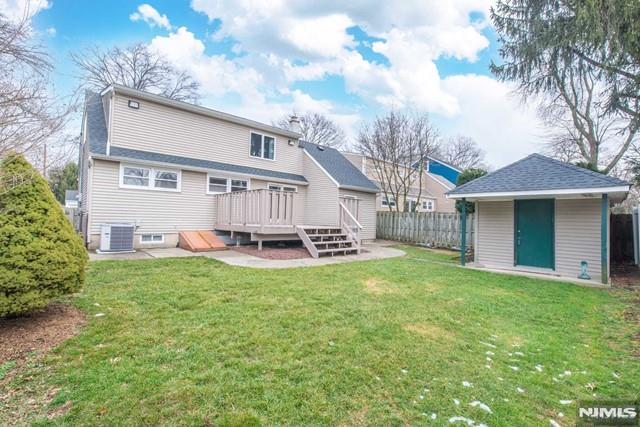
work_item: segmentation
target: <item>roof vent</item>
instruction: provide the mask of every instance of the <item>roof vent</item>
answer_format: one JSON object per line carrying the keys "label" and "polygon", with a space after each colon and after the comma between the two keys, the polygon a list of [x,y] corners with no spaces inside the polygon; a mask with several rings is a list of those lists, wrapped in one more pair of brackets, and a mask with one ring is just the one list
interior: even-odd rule
{"label": "roof vent", "polygon": [[325,149],[323,146],[319,145],[318,144],[317,149],[320,151],[324,151]]}

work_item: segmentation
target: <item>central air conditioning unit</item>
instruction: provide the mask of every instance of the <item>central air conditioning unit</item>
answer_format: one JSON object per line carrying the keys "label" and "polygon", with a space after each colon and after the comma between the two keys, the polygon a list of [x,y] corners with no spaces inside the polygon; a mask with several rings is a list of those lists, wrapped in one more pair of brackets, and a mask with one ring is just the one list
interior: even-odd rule
{"label": "central air conditioning unit", "polygon": [[134,238],[135,224],[102,224],[101,228],[100,245],[97,253],[111,253],[134,252],[133,243],[134,245]]}

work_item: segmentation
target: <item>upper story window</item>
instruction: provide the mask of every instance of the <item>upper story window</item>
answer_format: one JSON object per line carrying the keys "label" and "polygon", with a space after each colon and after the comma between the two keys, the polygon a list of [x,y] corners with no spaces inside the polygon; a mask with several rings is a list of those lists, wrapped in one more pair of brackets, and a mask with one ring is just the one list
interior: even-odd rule
{"label": "upper story window", "polygon": [[251,132],[250,149],[250,155],[253,157],[257,157],[265,159],[274,160],[275,158],[275,138],[270,136],[265,135],[254,132]]}
{"label": "upper story window", "polygon": [[180,191],[180,181],[181,175],[180,171],[148,167],[144,166],[125,165],[121,165],[120,172],[120,186],[127,188],[135,188],[156,190],[165,191]]}
{"label": "upper story window", "polygon": [[207,194],[214,194],[230,192],[245,191],[249,189],[249,181],[242,179],[235,179],[223,177],[208,175],[207,188]]}

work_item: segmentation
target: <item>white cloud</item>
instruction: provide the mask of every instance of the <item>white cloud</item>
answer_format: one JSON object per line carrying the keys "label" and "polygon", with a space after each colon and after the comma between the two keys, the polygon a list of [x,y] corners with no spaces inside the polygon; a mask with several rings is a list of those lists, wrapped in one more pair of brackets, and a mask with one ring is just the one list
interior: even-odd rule
{"label": "white cloud", "polygon": [[543,141],[543,131],[537,118],[534,105],[523,105],[513,93],[514,87],[497,81],[487,76],[473,75],[460,75],[444,78],[442,87],[458,99],[460,107],[459,113],[447,122],[450,134],[461,134],[473,137],[486,152],[488,162],[492,165],[500,167],[525,156],[540,149],[540,145]]}
{"label": "white cloud", "polygon": [[46,29],[46,34],[50,37],[55,37],[57,33],[57,31],[55,27],[50,27]]}
{"label": "white cloud", "polygon": [[131,21],[143,21],[152,27],[158,26],[167,29],[171,29],[171,25],[167,16],[163,14],[162,15],[154,8],[150,5],[145,3],[138,6],[137,11],[131,14],[129,17]]}
{"label": "white cloud", "polygon": [[0,13],[5,16],[10,20],[14,21],[18,21],[22,19],[29,19],[42,10],[47,9],[52,5],[46,0],[0,0]]}
{"label": "white cloud", "polygon": [[[354,138],[364,115],[390,108],[408,108],[431,113],[443,124],[442,134],[464,134],[476,139],[485,150],[489,161],[495,165],[502,165],[537,149],[541,134],[534,109],[519,105],[518,100],[510,95],[510,86],[486,76],[472,75],[452,75],[442,78],[436,62],[443,57],[473,63],[490,44],[484,33],[491,0],[408,0],[393,3],[381,0],[370,2],[279,0],[191,0],[192,8],[220,22],[213,41],[230,40],[234,43],[233,55],[207,55],[204,42],[183,26],[167,35],[155,37],[150,44],[179,67],[189,71],[202,85],[205,104],[269,123],[293,110],[321,112],[343,126],[349,137]],[[289,89],[293,83],[305,81],[319,81],[331,75],[343,77],[346,92],[360,97],[366,105],[341,105],[334,100],[318,99],[300,90]],[[389,61],[381,63],[369,60],[356,49],[358,42],[348,29],[357,26],[379,40],[366,46]]]}

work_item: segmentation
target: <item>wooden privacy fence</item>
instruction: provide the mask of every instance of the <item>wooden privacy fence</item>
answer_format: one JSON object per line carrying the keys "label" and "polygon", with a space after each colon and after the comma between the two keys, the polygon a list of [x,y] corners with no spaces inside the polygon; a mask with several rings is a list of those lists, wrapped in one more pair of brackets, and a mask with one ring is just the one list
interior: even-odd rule
{"label": "wooden privacy fence", "polygon": [[[461,216],[457,213],[415,212],[377,212],[377,221],[376,234],[377,238],[430,245],[434,247],[453,248],[459,248],[461,237]],[[474,242],[474,225],[473,214],[468,214],[466,224],[467,233],[466,242],[467,248],[472,247]]]}

